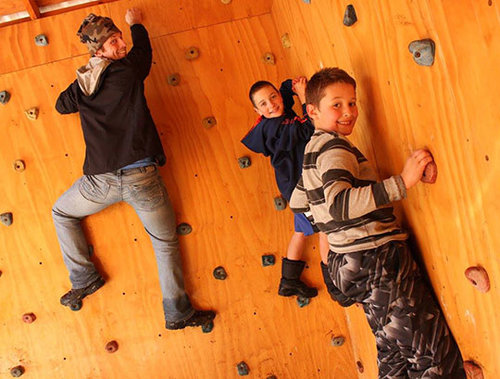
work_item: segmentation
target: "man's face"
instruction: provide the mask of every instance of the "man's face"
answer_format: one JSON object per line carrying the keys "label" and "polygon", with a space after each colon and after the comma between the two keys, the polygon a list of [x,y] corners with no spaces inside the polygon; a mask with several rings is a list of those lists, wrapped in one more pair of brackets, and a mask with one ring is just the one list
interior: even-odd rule
{"label": "man's face", "polygon": [[266,86],[256,91],[253,95],[253,99],[255,106],[254,108],[257,113],[267,118],[274,118],[282,116],[284,113],[284,107],[283,100],[281,94],[277,90],[270,86]]}
{"label": "man's face", "polygon": [[126,43],[123,41],[121,32],[116,32],[110,36],[99,50],[94,54],[98,57],[107,58],[113,60],[117,60],[121,59],[125,57],[127,53],[126,48]]}
{"label": "man's face", "polygon": [[358,116],[358,111],[356,101],[356,95],[354,87],[350,84],[339,82],[330,85],[325,88],[325,94],[321,99],[318,107],[312,104],[307,104],[307,111],[310,117],[314,120],[314,124],[316,128],[327,131],[333,131],[345,136],[351,135]]}

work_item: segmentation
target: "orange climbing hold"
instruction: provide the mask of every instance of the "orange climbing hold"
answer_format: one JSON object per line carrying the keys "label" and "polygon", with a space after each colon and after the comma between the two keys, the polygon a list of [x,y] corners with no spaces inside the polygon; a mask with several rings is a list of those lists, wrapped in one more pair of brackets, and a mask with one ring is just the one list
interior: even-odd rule
{"label": "orange climbing hold", "polygon": [[470,281],[477,290],[483,293],[489,292],[490,286],[489,277],[487,272],[484,268],[477,266],[474,267],[470,267],[466,269],[465,274],[466,278]]}

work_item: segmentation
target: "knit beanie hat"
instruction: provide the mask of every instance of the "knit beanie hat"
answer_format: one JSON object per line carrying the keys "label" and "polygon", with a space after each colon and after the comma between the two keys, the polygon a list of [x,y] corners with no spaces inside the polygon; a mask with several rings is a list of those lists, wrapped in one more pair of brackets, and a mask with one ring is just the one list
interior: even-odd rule
{"label": "knit beanie hat", "polygon": [[111,35],[117,32],[121,32],[113,22],[111,18],[98,16],[92,13],[91,12],[83,21],[77,33],[82,43],[86,44],[90,54],[94,55],[98,49],[102,47],[102,46]]}

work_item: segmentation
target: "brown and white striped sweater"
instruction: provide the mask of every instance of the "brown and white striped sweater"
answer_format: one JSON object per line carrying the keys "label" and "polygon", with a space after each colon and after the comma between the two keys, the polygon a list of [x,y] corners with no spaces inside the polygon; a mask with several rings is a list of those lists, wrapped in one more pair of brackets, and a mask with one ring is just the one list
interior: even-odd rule
{"label": "brown and white striped sweater", "polygon": [[307,145],[305,151],[302,176],[291,197],[290,206],[293,212],[298,213],[310,212],[318,229],[328,235],[330,249],[336,253],[346,253],[375,248],[391,240],[405,240],[407,236],[406,232],[400,228],[393,213],[393,208],[389,203],[406,197],[406,188],[399,174],[377,183],[376,174],[360,151],[346,138],[338,133],[316,130]]}

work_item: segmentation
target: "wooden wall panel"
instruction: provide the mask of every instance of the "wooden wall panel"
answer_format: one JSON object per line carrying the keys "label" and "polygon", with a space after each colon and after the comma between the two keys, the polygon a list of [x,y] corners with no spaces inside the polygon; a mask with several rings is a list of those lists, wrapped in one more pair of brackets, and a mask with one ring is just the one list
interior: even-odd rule
{"label": "wooden wall panel", "polygon": [[[431,150],[440,169],[436,185],[420,185],[409,191],[409,198],[400,204],[407,225],[413,233],[436,293],[465,359],[476,359],[483,368],[487,378],[496,378],[500,373],[500,366],[496,352],[500,345],[500,317],[495,310],[499,297],[497,280],[500,268],[496,255],[500,242],[497,199],[495,195],[500,187],[498,156],[500,131],[496,125],[500,110],[494,103],[500,94],[500,88],[492,84],[500,73],[500,31],[498,5],[494,2],[478,2],[463,0],[450,4],[445,1],[412,1],[374,2],[326,0],[316,0],[309,5],[299,1],[274,0],[273,16],[280,35],[288,33],[293,45],[290,49],[284,49],[285,59],[293,71],[302,71],[310,75],[321,67],[338,65],[353,74],[358,83],[358,100],[361,113],[353,139],[374,163],[382,177],[401,172],[406,157],[413,149],[426,146]],[[436,42],[436,60],[432,67],[417,66],[407,48],[410,41],[431,37]],[[492,288],[488,294],[478,293],[464,277],[464,269],[474,265],[484,266],[489,272]],[[359,21],[350,28],[342,24],[345,7],[350,3],[354,4]],[[357,326],[350,333],[356,333]]]}

